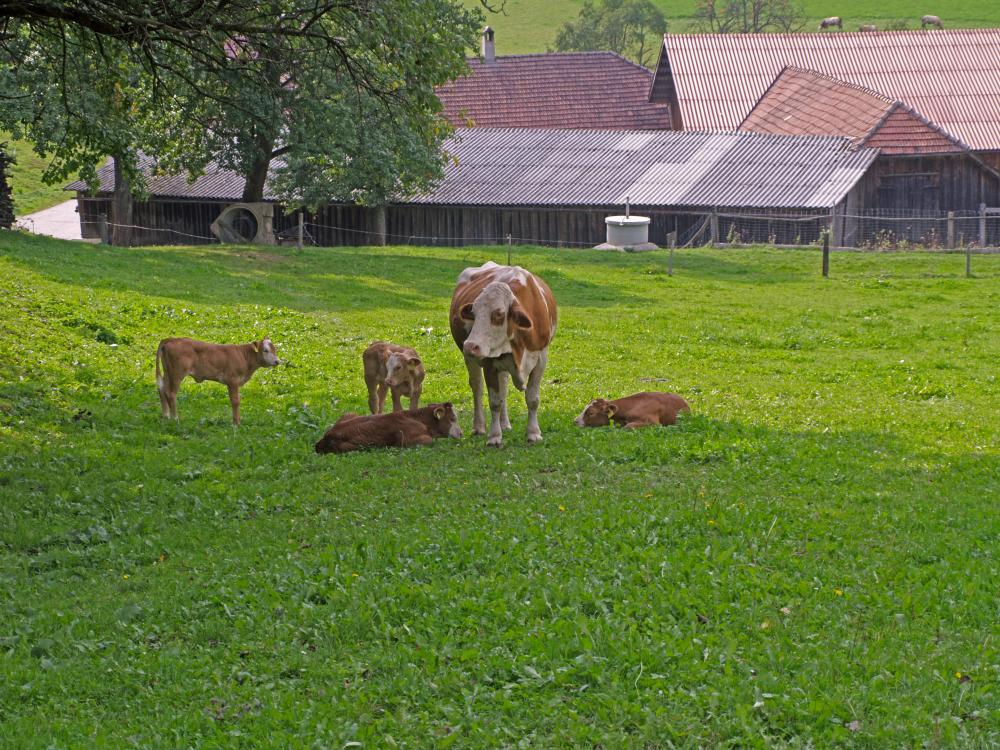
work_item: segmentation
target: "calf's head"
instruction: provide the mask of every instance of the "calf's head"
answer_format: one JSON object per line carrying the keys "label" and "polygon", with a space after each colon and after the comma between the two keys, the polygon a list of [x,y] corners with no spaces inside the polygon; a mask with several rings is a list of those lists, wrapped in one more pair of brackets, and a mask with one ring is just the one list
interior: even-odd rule
{"label": "calf's head", "polygon": [[275,347],[269,337],[265,336],[261,341],[256,341],[251,344],[257,357],[257,362],[258,366],[269,367],[275,366],[281,363],[276,354]]}
{"label": "calf's head", "polygon": [[420,359],[416,356],[397,352],[389,354],[386,364],[386,376],[385,383],[391,387],[398,386],[418,375],[420,369],[422,364]]}
{"label": "calf's head", "polygon": [[617,411],[617,406],[604,399],[594,399],[575,420],[575,424],[582,427],[590,427],[605,426],[609,424],[612,418]]}
{"label": "calf's head", "polygon": [[495,358],[512,352],[511,342],[517,328],[524,330],[532,328],[532,321],[518,302],[508,284],[501,282],[493,282],[484,287],[474,302],[463,306],[459,313],[461,318],[472,323],[472,328],[463,345],[463,352],[467,355],[478,358]]}
{"label": "calf's head", "polygon": [[457,415],[451,402],[439,404],[432,405],[434,421],[431,426],[430,431],[434,437],[443,437],[445,436],[458,439],[463,437],[463,433],[458,423]]}

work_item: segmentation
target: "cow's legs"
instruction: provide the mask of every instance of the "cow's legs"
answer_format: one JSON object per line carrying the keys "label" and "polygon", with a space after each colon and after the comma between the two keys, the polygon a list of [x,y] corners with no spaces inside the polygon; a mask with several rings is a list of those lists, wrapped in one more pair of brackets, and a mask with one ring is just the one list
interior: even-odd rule
{"label": "cow's legs", "polygon": [[379,383],[377,387],[377,411],[373,410],[374,415],[383,413],[386,396],[389,390],[388,386],[383,383]]}
{"label": "cow's legs", "polygon": [[239,408],[240,402],[240,397],[239,386],[231,384],[228,384],[229,397],[232,409],[232,418],[235,425],[240,425],[240,412]]}
{"label": "cow's legs", "polygon": [[499,371],[499,388],[502,405],[501,416],[501,426],[502,430],[511,430],[511,424],[508,415],[507,397],[508,387],[508,373],[505,371]]}
{"label": "cow's legs", "polygon": [[419,408],[419,401],[422,389],[416,386],[411,392],[409,403],[409,410],[414,411]]}
{"label": "cow's legs", "polygon": [[379,405],[378,388],[375,382],[366,383],[368,390],[368,403],[371,414],[379,414]]}
{"label": "cow's legs", "polygon": [[167,393],[167,388],[166,383],[161,381],[158,385],[158,392],[161,405],[161,413],[163,418],[170,418],[170,402]]}
{"label": "cow's legs", "polygon": [[391,388],[391,392],[393,408],[393,412],[404,411],[401,403],[401,397],[398,388]]}
{"label": "cow's legs", "polygon": [[180,383],[167,380],[165,385],[166,389],[166,394],[165,392],[170,419],[179,420],[177,409],[177,397]]}
{"label": "cow's legs", "polygon": [[502,414],[504,409],[503,396],[500,383],[500,372],[497,367],[487,366],[484,370],[491,414],[491,422],[487,445],[491,447],[502,447]]}
{"label": "cow's legs", "polygon": [[484,379],[483,368],[480,362],[469,357],[465,357],[469,378],[468,382],[473,396],[473,435],[485,434],[485,420],[482,400]]}
{"label": "cow's legs", "polygon": [[540,402],[540,388],[545,367],[547,363],[547,349],[541,352],[538,361],[529,376],[525,391],[525,397],[528,410],[528,417],[526,435],[529,443],[541,442],[542,437],[537,418],[537,412]]}

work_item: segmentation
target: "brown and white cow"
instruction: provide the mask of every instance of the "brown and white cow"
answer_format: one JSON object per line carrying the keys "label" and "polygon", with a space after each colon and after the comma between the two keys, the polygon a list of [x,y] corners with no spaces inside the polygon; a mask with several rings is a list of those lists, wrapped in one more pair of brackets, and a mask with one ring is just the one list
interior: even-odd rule
{"label": "brown and white cow", "polygon": [[314,446],[317,453],[341,453],[370,448],[389,447],[407,447],[432,443],[433,439],[442,437],[461,438],[463,434],[457,420],[457,416],[451,403],[439,403],[409,411],[401,411],[383,414],[361,416],[354,413],[344,414],[323,436]]}
{"label": "brown and white cow", "polygon": [[401,396],[409,396],[409,409],[412,411],[418,408],[425,372],[422,362],[414,349],[385,342],[378,341],[371,344],[363,353],[364,376],[368,392],[369,407],[372,414],[379,414],[383,412],[387,391],[391,390],[393,411],[402,411]]}
{"label": "brown and white cow", "polygon": [[473,434],[486,433],[482,399],[483,379],[487,385],[491,419],[487,446],[502,446],[502,429],[510,429],[506,403],[507,375],[511,377],[516,388],[524,390],[528,410],[527,439],[531,444],[542,440],[537,417],[541,383],[548,356],[548,347],[555,333],[557,322],[557,306],[551,290],[541,278],[518,266],[499,266],[491,261],[477,268],[466,268],[459,276],[450,309],[450,327],[454,339],[464,355],[474,402]]}
{"label": "brown and white cow", "polygon": [[239,345],[214,344],[187,338],[167,338],[160,341],[156,354],[156,377],[163,417],[178,419],[176,400],[181,381],[189,375],[197,382],[211,380],[227,385],[229,392],[233,422],[238,425],[240,421],[240,387],[248,381],[259,367],[272,367],[280,364],[272,341],[266,336],[260,341]]}
{"label": "brown and white cow", "polygon": [[605,426],[613,422],[617,425],[629,429],[653,425],[675,425],[678,413],[690,411],[689,405],[681,396],[672,393],[652,392],[644,392],[614,400],[596,399],[589,404],[575,421],[578,426],[587,427]]}

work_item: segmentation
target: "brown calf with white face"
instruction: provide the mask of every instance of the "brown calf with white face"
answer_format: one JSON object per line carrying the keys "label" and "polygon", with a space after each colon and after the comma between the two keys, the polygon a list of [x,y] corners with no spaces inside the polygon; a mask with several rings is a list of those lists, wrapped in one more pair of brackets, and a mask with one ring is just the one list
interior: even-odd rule
{"label": "brown calf with white face", "polygon": [[679,413],[691,411],[685,400],[677,394],[657,392],[645,392],[614,400],[596,399],[589,404],[575,421],[578,426],[594,427],[609,425],[612,421],[617,425],[629,429],[653,425],[675,425]]}
{"label": "brown calf with white face", "polygon": [[543,440],[537,418],[541,381],[547,361],[548,348],[557,326],[557,308],[552,292],[543,280],[518,266],[501,266],[488,261],[482,267],[465,269],[459,276],[450,309],[450,327],[454,339],[464,355],[474,402],[473,433],[482,434],[486,432],[482,401],[483,379],[487,385],[491,417],[491,423],[487,446],[502,446],[502,430],[510,428],[506,402],[507,376],[510,375],[516,388],[524,391],[528,409],[527,440],[531,443]]}
{"label": "brown calf with white face", "polygon": [[378,341],[371,344],[363,353],[364,376],[368,391],[369,408],[372,414],[382,414],[387,391],[391,390],[393,407],[393,411],[402,411],[401,396],[409,396],[409,409],[412,411],[418,408],[425,372],[422,362],[414,349],[385,342]]}
{"label": "brown calf with white face", "polygon": [[267,336],[260,341],[239,345],[213,344],[187,338],[167,338],[160,341],[156,354],[156,376],[163,418],[178,419],[176,400],[181,381],[189,375],[197,382],[210,380],[227,385],[231,405],[233,422],[238,425],[240,421],[240,387],[245,384],[259,367],[272,367],[280,364],[273,344]]}
{"label": "brown calf with white face", "polygon": [[407,447],[432,443],[433,439],[442,437],[461,438],[463,434],[451,402],[431,405],[411,411],[362,416],[352,413],[345,414],[331,427],[315,445],[316,453],[341,453],[369,448],[390,447]]}

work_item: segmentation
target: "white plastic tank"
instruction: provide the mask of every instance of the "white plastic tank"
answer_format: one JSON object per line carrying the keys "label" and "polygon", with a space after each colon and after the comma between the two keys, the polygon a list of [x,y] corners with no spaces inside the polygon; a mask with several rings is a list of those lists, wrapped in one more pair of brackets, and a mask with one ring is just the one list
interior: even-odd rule
{"label": "white plastic tank", "polygon": [[605,218],[607,234],[606,242],[611,245],[624,248],[648,244],[648,234],[650,222],[650,217],[617,215]]}

